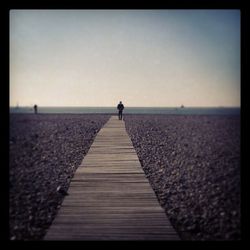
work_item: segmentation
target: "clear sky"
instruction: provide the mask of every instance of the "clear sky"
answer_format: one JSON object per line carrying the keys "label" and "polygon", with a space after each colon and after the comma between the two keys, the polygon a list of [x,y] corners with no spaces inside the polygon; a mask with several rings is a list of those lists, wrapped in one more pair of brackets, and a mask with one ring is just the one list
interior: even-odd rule
{"label": "clear sky", "polygon": [[27,106],[37,104],[41,106],[115,106],[121,99],[126,106],[179,106],[183,104],[187,106],[240,106],[240,10],[235,10],[10,10],[10,106]]}

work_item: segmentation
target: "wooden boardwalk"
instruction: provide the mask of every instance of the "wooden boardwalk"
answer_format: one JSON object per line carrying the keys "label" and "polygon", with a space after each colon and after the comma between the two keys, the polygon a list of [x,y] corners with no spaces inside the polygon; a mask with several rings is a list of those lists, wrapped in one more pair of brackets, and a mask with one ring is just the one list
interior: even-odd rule
{"label": "wooden boardwalk", "polygon": [[131,141],[126,131],[124,122],[119,120],[116,116],[112,116],[100,131],[96,137],[89,151],[78,168],[71,182],[69,190],[57,215],[46,235],[44,240],[179,240],[179,238],[166,216],[164,211],[159,204],[154,192],[145,176]]}

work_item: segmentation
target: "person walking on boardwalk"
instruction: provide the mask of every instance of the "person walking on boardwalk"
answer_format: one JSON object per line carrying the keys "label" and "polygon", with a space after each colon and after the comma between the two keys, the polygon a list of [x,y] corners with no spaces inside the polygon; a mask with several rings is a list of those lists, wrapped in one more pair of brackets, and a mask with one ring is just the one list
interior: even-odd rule
{"label": "person walking on boardwalk", "polygon": [[124,106],[121,101],[120,102],[117,107],[117,108],[119,112],[118,111],[118,116],[119,120],[122,120],[122,114],[124,107]]}
{"label": "person walking on boardwalk", "polygon": [[35,103],[34,108],[34,113],[37,114],[37,105]]}

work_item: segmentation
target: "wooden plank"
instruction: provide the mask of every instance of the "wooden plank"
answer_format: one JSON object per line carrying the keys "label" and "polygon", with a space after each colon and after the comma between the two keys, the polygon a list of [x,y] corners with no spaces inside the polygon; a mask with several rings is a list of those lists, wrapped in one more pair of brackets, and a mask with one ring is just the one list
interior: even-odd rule
{"label": "wooden plank", "polygon": [[127,134],[124,122],[117,119],[117,117],[112,117],[98,133],[89,151],[78,168],[72,180],[68,191],[69,195],[65,197],[61,207],[56,217],[46,235],[44,240],[179,240],[177,233],[173,228],[160,205],[142,169],[138,158],[131,141]]}

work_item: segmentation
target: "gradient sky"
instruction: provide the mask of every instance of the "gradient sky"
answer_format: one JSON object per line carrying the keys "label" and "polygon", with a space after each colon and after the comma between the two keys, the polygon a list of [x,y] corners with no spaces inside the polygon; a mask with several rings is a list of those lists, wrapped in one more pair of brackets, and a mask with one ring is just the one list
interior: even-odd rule
{"label": "gradient sky", "polygon": [[240,106],[240,10],[235,10],[10,10],[10,106],[25,106],[37,104],[41,106],[115,106],[121,99],[126,106],[179,106],[183,104],[187,106]]}

